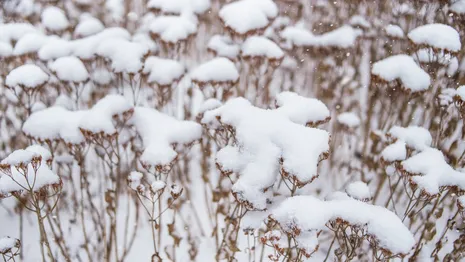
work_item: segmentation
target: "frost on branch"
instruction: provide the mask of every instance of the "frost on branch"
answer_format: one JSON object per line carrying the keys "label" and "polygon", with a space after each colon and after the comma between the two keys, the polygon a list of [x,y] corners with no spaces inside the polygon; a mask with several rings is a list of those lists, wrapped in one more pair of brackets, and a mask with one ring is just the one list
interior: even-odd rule
{"label": "frost on branch", "polygon": [[396,55],[384,59],[374,63],[373,67],[371,71],[373,82],[380,85],[384,85],[393,86],[393,88],[400,88],[408,92],[417,92],[426,91],[429,87],[431,83],[430,76],[416,63],[412,57],[405,55]]}
{"label": "frost on branch", "polygon": [[[327,201],[323,201],[311,196],[297,196],[286,199],[271,211],[270,218],[278,222],[283,230],[287,233],[297,237],[310,232],[317,232],[326,228],[326,226],[333,227],[337,227],[343,224],[347,225],[360,232],[365,239],[369,241],[373,248],[376,247],[385,253],[391,255],[405,255],[409,253],[415,243],[415,240],[412,234],[396,215],[383,207],[368,204],[361,201],[346,199]],[[318,234],[308,234],[308,237],[315,239],[313,249],[316,249],[318,245],[316,238]]]}
{"label": "frost on branch", "polygon": [[50,169],[51,159],[51,155],[48,150],[38,145],[28,147],[24,150],[20,149],[13,152],[0,162],[0,170],[1,174],[0,179],[0,195],[7,196],[25,191],[32,192],[36,192],[49,187],[56,188],[61,185],[61,179]]}
{"label": "frost on branch", "polygon": [[271,0],[261,0],[257,1],[253,0],[240,0],[224,5],[219,12],[219,16],[225,28],[233,35],[245,36],[263,32],[271,23],[278,14],[278,9],[275,3]]}
{"label": "frost on branch", "polygon": [[211,128],[224,131],[234,135],[234,142],[219,151],[216,157],[217,165],[224,174],[238,173],[239,177],[233,186],[232,191],[238,201],[245,204],[248,208],[261,210],[266,209],[270,191],[266,191],[274,184],[280,173],[298,187],[303,187],[317,177],[317,164],[329,154],[329,134],[325,131],[319,129],[305,127],[309,123],[314,124],[322,122],[329,118],[329,111],[319,100],[306,98],[290,93],[283,93],[277,96],[278,108],[267,110],[255,107],[248,101],[243,98],[237,98],[230,100],[218,108],[205,112],[201,122]]}

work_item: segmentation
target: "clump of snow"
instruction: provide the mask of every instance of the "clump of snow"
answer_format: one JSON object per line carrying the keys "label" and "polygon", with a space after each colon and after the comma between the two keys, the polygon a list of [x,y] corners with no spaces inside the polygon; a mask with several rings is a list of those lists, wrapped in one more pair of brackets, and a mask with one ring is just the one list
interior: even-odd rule
{"label": "clump of snow", "polygon": [[31,89],[39,87],[46,83],[48,81],[49,77],[41,68],[36,65],[32,64],[25,64],[14,69],[10,71],[5,80],[5,84],[11,88],[18,86]]}
{"label": "clump of snow", "polygon": [[405,36],[405,34],[401,27],[397,25],[390,24],[386,26],[385,27],[384,29],[387,35],[394,38],[404,38]]}
{"label": "clump of snow", "polygon": [[[38,149],[36,146],[25,150],[20,149],[13,152],[6,158],[1,161],[2,171],[5,175],[0,177],[0,194],[7,195],[13,192],[26,190],[35,192],[47,186],[56,185],[60,184],[60,179],[49,167],[46,162],[50,159],[51,153],[44,148]],[[16,168],[21,165],[21,169]]]}
{"label": "clump of snow", "polygon": [[227,28],[240,35],[246,35],[256,31],[264,30],[278,14],[278,9],[275,3],[271,0],[263,0],[259,1],[251,0],[240,0],[224,5],[219,12],[219,17]]}
{"label": "clump of snow", "polygon": [[164,181],[158,180],[156,181],[154,181],[151,185],[151,189],[153,192],[157,192],[161,191],[166,187],[166,183]]}
{"label": "clump of snow", "polygon": [[204,84],[208,83],[215,84],[225,84],[234,83],[238,81],[239,77],[239,73],[237,69],[232,61],[228,59],[223,57],[218,57],[220,58],[215,58],[202,64],[193,70],[190,74],[192,81],[198,84]]}
{"label": "clump of snow", "polygon": [[39,49],[38,54],[39,58],[43,60],[51,60],[59,58],[65,56],[71,55],[73,51],[73,47],[72,42],[59,38],[52,38],[42,45],[43,46]]}
{"label": "clump of snow", "polygon": [[150,56],[145,61],[143,72],[145,74],[149,74],[147,79],[148,83],[155,83],[160,86],[168,86],[175,82],[179,81],[183,76],[186,70],[183,64],[178,61],[174,60]]}
{"label": "clump of snow", "polygon": [[337,119],[339,123],[349,128],[355,128],[359,126],[361,121],[360,122],[360,118],[354,113],[350,112],[345,112],[338,115]]}
{"label": "clump of snow", "polygon": [[370,200],[371,200],[372,196],[369,188],[367,184],[361,181],[355,181],[357,182],[353,182],[346,186],[345,190],[348,195],[349,196],[357,200],[363,201],[366,202]]}
{"label": "clump of snow", "polygon": [[233,42],[229,37],[220,35],[214,35],[209,41],[207,46],[208,50],[212,51],[213,52],[218,56],[223,57],[225,57],[229,59],[234,60],[236,59],[239,53],[240,49],[238,45],[233,43]]}
{"label": "clump of snow", "polygon": [[276,43],[269,39],[265,37],[261,36],[252,36],[248,38],[242,45],[241,50],[241,56],[245,58],[263,57],[267,58],[271,60],[282,60],[284,57],[284,53],[281,49]]}
{"label": "clump of snow", "polygon": [[49,30],[54,31],[62,31],[68,28],[69,26],[69,22],[63,10],[57,7],[53,6],[47,6],[43,11],[41,15],[41,21],[44,26]]}
{"label": "clump of snow", "polygon": [[143,179],[144,175],[140,172],[136,171],[132,171],[129,175],[128,178],[129,186],[134,190],[139,190],[139,186],[141,185],[141,180]]}
{"label": "clump of snow", "polygon": [[79,124],[79,128],[86,131],[95,134],[103,133],[110,136],[116,133],[117,131],[113,122],[113,116],[122,115],[129,112],[133,110],[133,106],[129,102],[127,99],[120,95],[108,95],[100,100],[89,110],[88,109]]}
{"label": "clump of snow", "polygon": [[99,33],[83,38],[72,41],[72,54],[82,59],[90,59],[94,58],[97,53],[97,49],[101,43],[107,40],[111,39],[120,40],[120,39],[129,40],[131,36],[127,30],[123,28],[117,27],[113,27],[111,28],[107,28]]}
{"label": "clump of snow", "polygon": [[13,54],[19,56],[19,55],[23,55],[31,53],[36,53],[42,46],[46,44],[49,40],[54,39],[54,37],[49,37],[44,35],[40,33],[28,33],[20,38],[14,47]]}
{"label": "clump of snow", "polygon": [[396,141],[396,142],[385,147],[381,153],[381,156],[383,160],[388,162],[401,161],[406,159],[407,155],[406,143],[401,140]]}
{"label": "clump of snow", "polygon": [[426,44],[426,46],[451,52],[459,52],[461,48],[460,35],[455,29],[450,26],[443,24],[428,24],[417,27],[408,33],[408,38],[414,43],[421,46]]}
{"label": "clump of snow", "polygon": [[432,137],[429,131],[423,127],[417,126],[402,127],[398,126],[394,126],[388,131],[388,136],[401,141],[404,141],[409,148],[419,151],[421,151],[431,146],[432,142]]}
{"label": "clump of snow", "polygon": [[446,187],[456,187],[461,191],[465,190],[465,174],[454,170],[445,160],[442,152],[433,148],[426,148],[421,152],[409,158],[401,163],[403,172],[409,175],[412,182],[420,188],[422,192],[428,195],[435,195],[439,193],[441,188]]}
{"label": "clump of snow", "polygon": [[148,33],[136,33],[132,38],[132,42],[137,43],[143,44],[147,46],[151,53],[154,54],[158,52],[158,46],[150,36]]}
{"label": "clump of snow", "polygon": [[29,33],[38,33],[39,31],[37,28],[32,25],[28,23],[8,23],[4,24],[0,24],[0,42],[5,42],[10,43],[14,41],[18,41],[21,37]]}
{"label": "clump of snow", "polygon": [[90,16],[86,16],[77,24],[74,30],[74,35],[77,37],[86,37],[92,35],[94,35],[100,32],[105,29],[105,28],[102,22],[98,19],[94,17]]}
{"label": "clump of snow", "polygon": [[356,16],[352,16],[349,22],[351,26],[357,26],[362,28],[366,28],[366,29],[371,27],[370,21],[369,23],[366,19],[366,18],[360,15],[354,15]]}
{"label": "clump of snow", "polygon": [[210,0],[150,0],[147,5],[148,8],[158,12],[161,12],[165,14],[180,14],[186,11],[191,11],[198,15],[200,15],[204,13],[210,8],[211,4]]}
{"label": "clump of snow", "polygon": [[10,154],[4,159],[0,162],[1,165],[8,166],[26,166],[30,163],[35,160],[40,160],[40,154],[33,151],[26,150],[20,149],[21,150],[17,150]]}
{"label": "clump of snow", "polygon": [[0,59],[1,57],[5,58],[10,57],[12,54],[13,56],[13,48],[10,43],[2,42],[0,42]]}
{"label": "clump of snow", "polygon": [[143,57],[149,53],[149,49],[147,45],[132,42],[122,39],[110,39],[104,40],[98,47],[96,53],[100,56],[105,58],[111,61],[111,66],[114,72],[118,73],[122,72],[131,73],[135,74],[142,70],[143,66],[143,62],[142,61]]}
{"label": "clump of snow", "polygon": [[142,139],[144,148],[142,155],[140,156],[140,160],[143,165],[147,167],[154,166],[152,167],[169,165],[173,161],[175,160],[177,153],[173,148],[173,144],[187,145],[201,138],[201,126],[195,122],[178,120],[172,117],[159,112],[153,108],[139,107],[135,107],[133,116],[128,123],[135,127]]}
{"label": "clump of snow", "polygon": [[60,80],[68,82],[76,82],[74,83],[85,82],[89,77],[89,75],[86,68],[81,60],[76,57],[72,56],[67,56],[65,57],[61,57],[56,60],[49,65],[50,70],[54,72]]}
{"label": "clump of snow", "polygon": [[420,67],[415,62],[413,58],[409,56],[405,55],[394,55],[374,63],[373,67],[371,71],[372,75],[376,76],[387,82],[390,82],[396,80],[400,80],[402,83],[404,89],[414,92],[424,91],[428,89],[431,83],[430,76]]}
{"label": "clump of snow", "polygon": [[330,120],[330,111],[324,103],[317,99],[304,97],[292,92],[282,92],[276,96],[276,107],[279,108],[279,112],[287,116],[292,122],[303,125],[312,126],[327,122]]}
{"label": "clump of snow", "polygon": [[212,110],[221,106],[222,105],[221,101],[218,100],[213,98],[210,98],[203,102],[199,109],[199,113],[201,114],[209,110]]}
{"label": "clump of snow", "polygon": [[14,248],[18,248],[20,247],[20,243],[18,239],[12,238],[7,236],[5,237],[0,238],[0,254],[5,254],[9,252]]}
{"label": "clump of snow", "polygon": [[463,86],[458,87],[456,91],[456,98],[457,96],[460,100],[465,101],[465,85],[461,85]]}
{"label": "clump of snow", "polygon": [[155,38],[159,38],[166,43],[175,44],[180,41],[184,41],[197,32],[197,23],[192,18],[185,16],[159,16],[153,20],[149,27],[151,33]]}
{"label": "clump of snow", "polygon": [[126,114],[132,110],[132,105],[123,97],[119,95],[108,95],[97,102],[91,109],[87,110],[70,111],[61,106],[55,106],[33,113],[25,122],[22,129],[25,134],[29,137],[42,141],[50,140],[51,141],[62,140],[68,144],[81,144],[85,142],[85,138],[82,132],[94,134],[115,135],[116,129],[112,120],[114,115],[122,115]]}
{"label": "clump of snow", "polygon": [[359,36],[359,32],[350,26],[345,25],[327,33],[320,35],[313,35],[309,30],[295,26],[291,26],[287,27],[281,32],[281,36],[289,45],[299,47],[330,47],[345,49],[350,48],[354,46],[357,38]]}
{"label": "clump of snow", "polygon": [[456,1],[451,1],[451,5],[449,6],[449,10],[454,13],[460,15],[465,14],[465,0],[458,0]]}
{"label": "clump of snow", "polygon": [[[236,199],[246,204],[251,209],[264,210],[269,196],[266,190],[274,184],[282,161],[281,168],[298,186],[302,186],[310,182],[317,177],[317,167],[319,160],[329,151],[329,134],[325,131],[318,129],[305,127],[304,124],[314,117],[313,107],[302,107],[303,103],[291,103],[295,100],[304,102],[305,98],[297,98],[285,95],[292,98],[283,103],[279,108],[272,110],[261,109],[253,106],[243,98],[233,98],[218,108],[205,112],[201,123],[216,129],[219,125],[226,125],[234,128],[237,145],[224,147],[216,155],[217,164],[225,174],[233,172],[238,174],[239,178],[234,184],[232,189]],[[308,110],[303,112],[299,110]]]}
{"label": "clump of snow", "polygon": [[388,250],[394,254],[408,254],[411,250],[415,243],[413,235],[396,215],[384,207],[376,206],[352,199],[342,200],[322,201],[312,196],[295,196],[285,200],[271,211],[271,218],[277,221],[286,232],[296,236],[306,232],[316,232],[326,228],[326,224],[330,221],[335,221],[341,219],[354,226],[360,226],[366,228],[366,237],[374,237],[382,248]]}

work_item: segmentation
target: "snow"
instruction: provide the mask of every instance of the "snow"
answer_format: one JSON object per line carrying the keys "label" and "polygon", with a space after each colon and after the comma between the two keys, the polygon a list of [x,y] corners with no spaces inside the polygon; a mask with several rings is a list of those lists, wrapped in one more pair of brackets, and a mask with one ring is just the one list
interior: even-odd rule
{"label": "snow", "polygon": [[211,4],[210,0],[150,0],[147,5],[148,8],[160,11],[165,14],[180,14],[185,11],[191,11],[199,15],[203,14],[210,8]]}
{"label": "snow", "polygon": [[[0,193],[6,195],[7,195],[13,192],[27,190],[37,191],[47,186],[60,184],[60,179],[54,172],[50,170],[46,162],[48,159],[45,157],[50,156],[50,152],[43,148],[39,150],[34,146],[30,152],[29,149],[23,150],[17,150],[12,153],[2,161],[2,165],[7,164],[11,166],[8,174],[0,177]],[[45,153],[45,155],[40,162],[40,155],[37,151]],[[19,169],[15,167],[19,165],[23,166],[25,171],[22,171],[23,168]],[[36,160],[39,163],[33,164]],[[3,172],[5,172],[5,168],[3,168]]]}
{"label": "snow", "polygon": [[292,46],[303,47],[331,47],[340,48],[344,49],[354,47],[356,40],[360,33],[356,30],[348,25],[345,25],[327,33],[319,35],[313,35],[309,30],[302,28],[294,26],[287,27],[282,31],[280,35],[286,42]]}
{"label": "snow", "polygon": [[14,238],[8,237],[3,237],[1,238],[0,239],[0,254],[5,254],[8,252],[10,252],[10,250],[16,247],[20,248],[19,247],[19,240]]}
{"label": "snow", "polygon": [[62,140],[68,144],[80,144],[84,142],[84,138],[79,129],[79,122],[85,113],[84,111],[70,111],[60,106],[55,106],[33,113],[25,122],[21,130],[28,136],[42,141],[51,140],[49,141]]}
{"label": "snow", "polygon": [[10,43],[13,41],[17,41],[23,36],[29,33],[33,33],[36,32],[36,34],[39,30],[32,25],[28,23],[9,23],[5,24],[0,24],[0,32],[2,32],[0,35],[0,42],[5,42]]}
{"label": "snow", "polygon": [[[282,167],[300,186],[309,183],[317,176],[317,167],[320,157],[329,150],[329,134],[325,131],[313,128],[307,128],[301,123],[309,121],[301,116],[311,116],[313,112],[311,107],[303,108],[299,102],[296,107],[293,103],[285,103],[277,109],[273,110],[261,109],[253,106],[243,98],[234,98],[217,108],[204,113],[201,123],[214,128],[219,124],[217,119],[221,119],[221,124],[228,125],[235,129],[235,136],[238,142],[236,146],[226,146],[218,152],[216,158],[217,163],[223,172],[235,172],[240,174],[239,179],[233,184],[233,191],[239,201],[249,204],[249,208],[261,210],[266,209],[267,196],[264,190],[273,185],[277,177],[280,159],[282,158]],[[300,124],[294,123],[295,118]],[[302,113],[299,109],[308,111]],[[295,98],[289,101],[299,100]],[[298,98],[302,101],[306,98]]]}
{"label": "snow", "polygon": [[418,45],[425,45],[429,47],[435,48],[451,52],[459,52],[461,48],[461,45],[459,33],[452,27],[444,24],[428,24],[417,27],[408,33],[408,38],[414,43]]}
{"label": "snow", "polygon": [[86,17],[82,19],[81,20],[76,26],[74,30],[74,35],[78,37],[86,37],[92,35],[94,35],[100,32],[105,29],[105,27],[102,22],[98,19],[90,16],[91,17]]}
{"label": "snow", "polygon": [[55,73],[60,80],[68,82],[74,82],[76,83],[81,82],[85,82],[89,77],[87,70],[81,60],[76,57],[72,56],[63,57],[59,58],[50,64],[49,63],[49,68]]}
{"label": "snow", "polygon": [[30,163],[34,161],[36,161],[40,159],[40,154],[33,151],[26,150],[20,149],[21,150],[17,150],[10,154],[4,159],[0,162],[1,165],[12,166],[26,166]]}
{"label": "snow", "polygon": [[145,61],[143,72],[145,74],[149,74],[147,79],[148,83],[155,83],[160,86],[165,86],[170,85],[174,82],[179,81],[183,76],[186,70],[183,64],[175,60],[161,58],[153,56],[149,56]]}
{"label": "snow", "polygon": [[355,181],[346,186],[345,190],[348,195],[349,196],[357,200],[363,201],[365,202],[371,200],[372,196],[372,195],[369,188],[367,184],[361,181]]}
{"label": "snow", "polygon": [[158,180],[156,181],[154,181],[151,185],[151,190],[154,192],[158,192],[162,190],[166,187],[166,183],[164,181]]}
{"label": "snow", "polygon": [[252,36],[248,38],[244,42],[241,47],[241,56],[246,58],[250,57],[254,58],[255,57],[263,57],[267,58],[271,60],[280,60],[284,58],[284,53],[281,49],[276,43],[269,39],[265,37],[259,36]]}
{"label": "snow", "polygon": [[361,122],[360,119],[355,113],[351,112],[345,112],[338,115],[337,120],[339,123],[347,127],[351,128],[355,128],[359,126]]}
{"label": "snow", "polygon": [[220,58],[215,58],[200,65],[191,72],[190,75],[193,82],[200,83],[212,83],[216,84],[229,83],[233,83],[239,80],[239,73],[237,69],[232,61],[228,59],[223,57],[218,57]]}
{"label": "snow", "polygon": [[406,159],[407,155],[406,143],[401,140],[396,141],[396,142],[385,147],[381,153],[381,156],[383,160],[388,162],[401,161]]}
{"label": "snow", "polygon": [[149,53],[149,49],[147,45],[128,41],[123,39],[114,39],[110,38],[103,41],[99,44],[97,49],[96,54],[107,59],[111,61],[111,66],[114,72],[118,73],[122,72],[135,74],[141,71],[143,67],[143,63],[142,61],[143,57]]}
{"label": "snow", "polygon": [[4,42],[0,42],[0,57],[7,58],[5,57],[10,57],[13,53],[13,46],[12,48],[11,44]]}
{"label": "snow", "polygon": [[52,160],[52,156],[51,152],[47,149],[40,145],[34,144],[36,145],[32,145],[26,148],[26,151],[29,151],[37,154],[41,156],[43,162],[51,161]]}
{"label": "snow", "polygon": [[213,98],[210,98],[203,102],[199,109],[199,113],[201,114],[209,110],[211,110],[219,107],[222,105],[221,101],[218,100]]}
{"label": "snow", "polygon": [[240,0],[224,5],[221,9],[219,13],[220,18],[226,27],[231,28],[236,34],[245,35],[255,31],[265,29],[278,14],[278,10],[276,4],[271,0]]}
{"label": "snow", "polygon": [[153,20],[149,27],[152,34],[160,38],[163,42],[174,44],[180,41],[184,41],[197,32],[197,23],[188,17],[184,16],[159,16]]}
{"label": "snow", "polygon": [[142,155],[140,157],[140,161],[146,166],[161,166],[168,165],[176,158],[177,154],[172,145],[175,144],[186,145],[200,139],[202,131],[200,125],[194,122],[178,120],[172,117],[159,112],[153,108],[139,107],[135,107],[133,115],[129,122],[129,124],[133,125],[141,137],[143,142],[144,148]]}
{"label": "snow", "polygon": [[66,29],[70,26],[69,22],[63,10],[57,7],[53,6],[47,6],[43,11],[41,15],[41,22],[48,30],[55,31],[62,31]]}
{"label": "snow", "polygon": [[141,185],[141,180],[142,180],[144,176],[141,172],[135,171],[133,171],[129,174],[128,179],[129,185],[132,189],[137,191],[138,190],[140,185]]}
{"label": "snow", "polygon": [[329,121],[330,117],[330,112],[324,103],[317,99],[313,98],[309,98],[301,96],[293,92],[282,92],[276,96],[276,102],[277,112],[284,115],[289,118],[293,122],[302,125],[313,125],[323,123]]}
{"label": "snow", "polygon": [[92,73],[92,80],[96,83],[102,85],[108,85],[111,81],[113,76],[107,69],[103,68],[96,68]]}
{"label": "snow", "polygon": [[53,38],[48,41],[39,49],[38,54],[39,58],[43,60],[51,60],[59,58],[64,56],[68,56],[72,54],[73,49],[72,48],[72,42],[59,38]]}
{"label": "snow", "polygon": [[6,85],[12,88],[16,86],[20,86],[22,87],[31,89],[39,87],[46,83],[48,81],[49,77],[41,68],[36,65],[32,64],[26,64],[16,68],[9,72],[5,80]]}
{"label": "snow", "polygon": [[360,15],[354,15],[356,16],[352,16],[350,20],[350,25],[354,26],[358,26],[364,28],[370,28],[371,26],[370,22],[367,21],[366,18]]}
{"label": "snow", "polygon": [[429,195],[437,195],[442,187],[456,187],[460,190],[465,190],[465,174],[454,170],[445,160],[442,152],[433,148],[428,148],[409,158],[401,163],[403,171],[404,172],[411,176],[411,180],[425,193]]}
{"label": "snow", "polygon": [[412,92],[424,91],[428,89],[431,83],[430,77],[422,68],[417,65],[412,57],[405,55],[394,55],[374,63],[371,72],[374,75],[388,82],[393,81],[397,79],[401,81],[404,88]]}
{"label": "snow", "polygon": [[91,109],[86,111],[83,117],[79,123],[79,128],[93,134],[97,134],[114,135],[117,131],[113,122],[113,116],[122,115],[133,110],[133,106],[129,102],[127,99],[120,95],[107,95],[102,99],[97,102]]}
{"label": "snow", "polygon": [[50,40],[55,38],[51,37],[48,37],[40,33],[28,33],[21,37],[15,45],[14,47],[13,54],[17,56],[32,53],[37,53],[38,50]]}
{"label": "snow", "polygon": [[465,14],[465,0],[458,0],[454,2],[449,6],[449,10],[454,13],[461,15],[461,14]]}
{"label": "snow", "polygon": [[285,200],[272,210],[270,216],[279,223],[284,230],[289,233],[295,235],[295,228],[299,229],[303,232],[315,232],[326,228],[326,223],[337,219],[341,219],[354,226],[360,226],[366,228],[367,234],[374,237],[377,241],[380,247],[390,251],[394,254],[408,254],[416,242],[412,234],[396,215],[384,207],[372,205],[356,200],[342,200],[322,201],[312,196],[295,196]]}
{"label": "snow", "polygon": [[432,137],[429,131],[422,127],[416,126],[402,127],[398,126],[394,126],[388,131],[388,136],[401,141],[404,141],[409,148],[419,151],[421,151],[431,146],[432,142]]}
{"label": "snow", "polygon": [[460,99],[460,100],[465,101],[465,85],[461,85],[463,86],[459,86],[457,89],[456,94]]}
{"label": "snow", "polygon": [[82,59],[92,59],[96,55],[98,46],[106,40],[114,39],[115,40],[120,40],[122,39],[129,40],[131,36],[127,30],[119,27],[110,27],[112,28],[107,28],[100,32],[94,35],[80,39],[75,40],[72,42],[73,52],[72,54]]}
{"label": "snow", "polygon": [[404,38],[405,36],[405,34],[401,27],[397,25],[389,24],[384,29],[387,35],[394,38]]}
{"label": "snow", "polygon": [[233,43],[233,42],[229,37],[220,35],[215,35],[210,38],[210,39],[207,46],[208,50],[212,51],[218,56],[227,58],[233,60],[237,59],[240,49],[238,45]]}
{"label": "snow", "polygon": [[94,134],[114,135],[117,132],[112,120],[114,115],[120,115],[132,110],[132,105],[123,97],[119,95],[108,95],[97,102],[91,109],[87,110],[70,111],[59,105],[55,106],[33,113],[25,122],[22,129],[27,136],[43,141],[48,140],[52,141],[61,140],[68,144],[81,144],[85,142],[84,136],[80,130]]}
{"label": "snow", "polygon": [[132,38],[132,42],[141,44],[146,45],[152,54],[154,54],[158,52],[158,48],[157,44],[153,41],[148,33],[135,33]]}

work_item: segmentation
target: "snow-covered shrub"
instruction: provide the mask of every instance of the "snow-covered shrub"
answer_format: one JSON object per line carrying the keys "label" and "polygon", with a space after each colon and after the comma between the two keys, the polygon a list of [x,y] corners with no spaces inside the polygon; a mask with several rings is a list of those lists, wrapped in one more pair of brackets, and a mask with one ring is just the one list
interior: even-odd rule
{"label": "snow-covered shrub", "polygon": [[0,234],[0,241],[0,260],[11,261],[404,261],[460,261],[464,259],[465,177],[465,51],[465,0],[402,1],[214,0],[7,0],[0,2]]}

